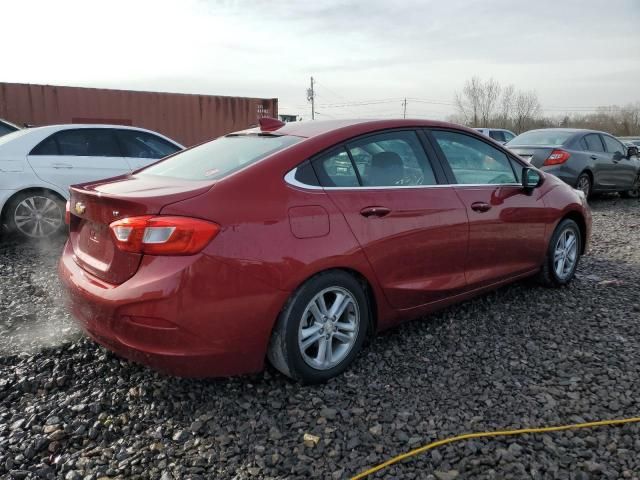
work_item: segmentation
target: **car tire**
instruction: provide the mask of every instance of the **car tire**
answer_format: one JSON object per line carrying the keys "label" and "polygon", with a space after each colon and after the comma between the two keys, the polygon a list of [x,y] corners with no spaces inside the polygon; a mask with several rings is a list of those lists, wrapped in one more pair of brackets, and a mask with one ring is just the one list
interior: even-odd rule
{"label": "car tire", "polygon": [[27,240],[40,240],[50,238],[63,232],[65,227],[65,202],[55,194],[45,191],[29,191],[16,194],[8,203],[5,212],[5,220],[10,231]]}
{"label": "car tire", "polygon": [[[545,259],[538,277],[539,282],[548,287],[556,288],[568,284],[573,278],[581,257],[582,241],[582,234],[576,222],[570,219],[563,219],[556,228],[550,240]],[[568,247],[569,239],[573,239],[572,245]],[[565,262],[571,262],[570,265]]]}
{"label": "car tire", "polygon": [[305,384],[322,383],[342,373],[353,361],[361,349],[370,325],[370,316],[369,303],[364,289],[359,280],[345,271],[334,270],[319,274],[311,278],[293,293],[279,316],[271,337],[267,355],[270,362],[277,370],[289,377]]}
{"label": "car tire", "polygon": [[620,196],[623,198],[631,198],[635,199],[640,197],[640,187],[638,187],[632,190],[623,191],[619,192]]}
{"label": "car tire", "polygon": [[585,194],[586,198],[591,198],[593,191],[593,187],[591,177],[588,173],[584,172],[577,177],[576,183],[576,189],[583,191]]}

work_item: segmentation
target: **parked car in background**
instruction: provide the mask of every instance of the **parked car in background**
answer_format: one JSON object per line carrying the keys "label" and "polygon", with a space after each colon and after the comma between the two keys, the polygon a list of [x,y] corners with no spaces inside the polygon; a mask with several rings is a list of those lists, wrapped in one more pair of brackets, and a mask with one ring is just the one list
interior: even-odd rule
{"label": "parked car in background", "polygon": [[0,137],[18,130],[20,130],[20,127],[12,123],[2,119],[0,119]]}
{"label": "parked car in background", "polygon": [[123,178],[72,186],[69,207],[69,236],[58,269],[68,291],[70,309],[88,335],[118,354],[173,374],[188,376],[221,376],[259,371],[267,358],[283,374],[307,383],[322,382],[342,372],[355,358],[368,335],[521,278],[537,274],[542,283],[553,288],[570,282],[589,238],[592,219],[584,195],[471,129],[446,123],[414,120],[340,121],[284,123],[274,119],[260,119],[260,127],[228,135],[180,153]]}
{"label": "parked car in background", "polygon": [[635,146],[640,147],[640,137],[616,137],[627,146]]}
{"label": "parked car in background", "polygon": [[180,144],[160,134],[139,128],[110,125],[73,125],[46,126],[19,130],[0,137],[0,220],[8,229],[28,238],[46,238],[64,229],[65,201],[69,198],[68,191],[70,185],[127,174],[184,148]]}
{"label": "parked car in background", "polygon": [[504,129],[488,128],[473,128],[477,131],[493,139],[499,143],[504,144],[509,141],[513,139],[516,135],[509,130]]}
{"label": "parked car in background", "polygon": [[625,197],[638,197],[640,162],[638,155],[638,149],[634,147],[627,147],[614,137],[604,132],[591,130],[560,128],[549,128],[529,131],[521,134],[506,144],[509,149],[535,166],[558,177],[570,185],[583,191],[587,196],[597,192],[618,192]]}

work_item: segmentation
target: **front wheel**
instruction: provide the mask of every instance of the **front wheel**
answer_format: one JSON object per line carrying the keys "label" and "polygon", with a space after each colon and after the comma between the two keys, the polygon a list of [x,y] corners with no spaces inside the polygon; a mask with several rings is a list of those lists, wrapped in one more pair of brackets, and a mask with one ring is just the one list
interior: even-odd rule
{"label": "front wheel", "polygon": [[568,283],[573,279],[580,259],[582,245],[581,232],[576,222],[570,219],[565,219],[558,224],[551,238],[545,260],[539,275],[539,279],[542,284],[548,287],[559,287]]}
{"label": "front wheel", "polygon": [[351,275],[342,271],[330,271],[314,276],[294,293],[281,313],[273,332],[268,351],[268,358],[274,367],[289,377],[307,384],[320,383],[340,374],[351,364],[361,348],[369,327],[370,314],[366,295],[359,281]]}

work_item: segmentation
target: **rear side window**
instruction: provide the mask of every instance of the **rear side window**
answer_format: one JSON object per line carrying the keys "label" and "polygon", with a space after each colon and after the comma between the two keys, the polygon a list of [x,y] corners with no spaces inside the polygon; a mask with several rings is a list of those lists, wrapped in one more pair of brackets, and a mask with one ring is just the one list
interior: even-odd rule
{"label": "rear side window", "polygon": [[58,145],[53,135],[43,141],[34,148],[30,153],[30,155],[59,155]]}
{"label": "rear side window", "polygon": [[343,147],[332,151],[317,158],[313,162],[313,166],[316,172],[321,185],[327,187],[359,187],[359,181],[348,153]]}
{"label": "rear side window", "polygon": [[510,142],[515,136],[509,132],[502,132],[504,136],[506,142]]}
{"label": "rear side window", "polygon": [[500,131],[493,130],[489,132],[489,136],[493,139],[497,141],[504,142],[506,141],[504,133],[501,131]]}
{"label": "rear side window", "polygon": [[595,134],[589,134],[584,136],[581,142],[583,146],[587,151],[598,152],[605,152],[601,141],[599,135]]}
{"label": "rear side window", "polygon": [[32,150],[31,155],[52,155],[75,156],[112,157],[117,157],[121,156],[120,149],[116,139],[114,131],[110,129],[78,129],[76,130],[67,130],[58,132],[43,141]]}
{"label": "rear side window", "polygon": [[347,145],[357,169],[363,186],[410,186],[433,185],[437,183],[430,163],[416,133],[412,131],[398,131],[368,136]]}
{"label": "rear side window", "polygon": [[619,153],[620,155],[624,155],[626,150],[622,144],[615,139],[607,135],[602,135],[602,139],[603,139],[606,147],[606,151],[610,153]]}
{"label": "rear side window", "polygon": [[197,180],[218,179],[228,175],[298,142],[303,139],[293,136],[263,135],[228,135],[184,151],[151,166],[139,172],[139,174],[157,175],[190,180]]}
{"label": "rear side window", "polygon": [[163,139],[155,135],[145,132],[133,130],[119,130],[117,134],[123,148],[123,155],[132,158],[138,158],[159,159],[172,154],[179,150],[178,147]]}
{"label": "rear side window", "polygon": [[458,184],[499,184],[518,183],[510,161],[506,154],[492,146],[466,134],[448,131],[436,130],[432,132],[448,163]]}

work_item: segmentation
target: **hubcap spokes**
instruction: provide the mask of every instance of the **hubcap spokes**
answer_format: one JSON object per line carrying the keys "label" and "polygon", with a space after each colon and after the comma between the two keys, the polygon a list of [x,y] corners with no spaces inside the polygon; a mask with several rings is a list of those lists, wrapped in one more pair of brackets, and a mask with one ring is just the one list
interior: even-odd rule
{"label": "hubcap spokes", "polygon": [[589,182],[588,178],[584,177],[581,177],[579,181],[578,188],[580,190],[586,195],[588,195],[590,186],[589,187]]}
{"label": "hubcap spokes", "polygon": [[559,237],[554,252],[554,269],[557,276],[561,279],[565,279],[572,271],[575,265],[577,258],[577,238],[575,234],[572,230],[566,229],[568,230],[563,231]]}
{"label": "hubcap spokes", "polygon": [[14,214],[14,221],[17,228],[24,235],[35,238],[44,238],[56,232],[62,224],[62,213],[57,203],[49,198],[40,196],[33,196],[25,199],[17,205]]}
{"label": "hubcap spokes", "polygon": [[353,346],[357,337],[359,327],[360,315],[356,301],[352,293],[342,287],[330,287],[315,295],[305,309],[299,330],[298,339],[299,348],[305,363],[318,370],[326,370],[334,367],[344,360]]}

